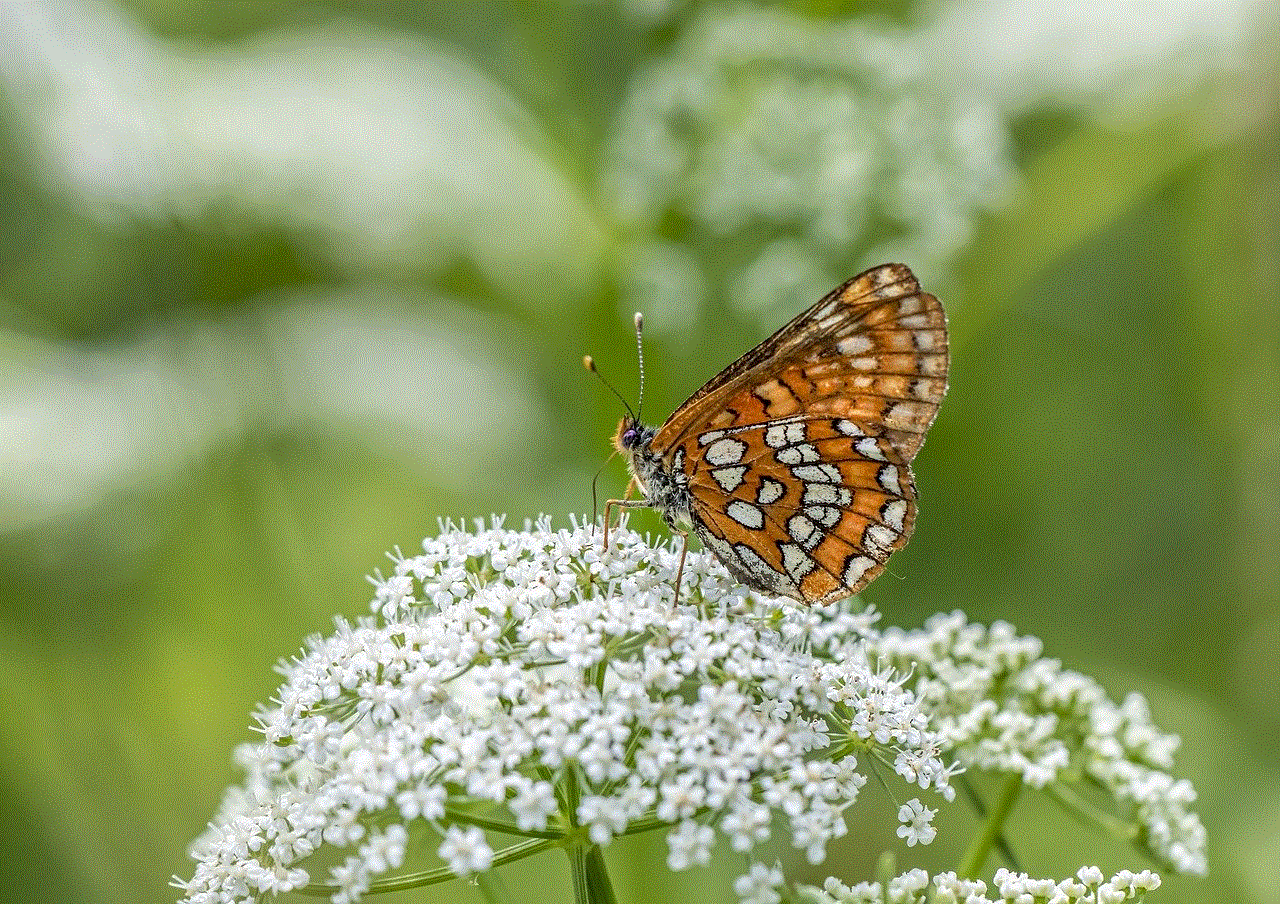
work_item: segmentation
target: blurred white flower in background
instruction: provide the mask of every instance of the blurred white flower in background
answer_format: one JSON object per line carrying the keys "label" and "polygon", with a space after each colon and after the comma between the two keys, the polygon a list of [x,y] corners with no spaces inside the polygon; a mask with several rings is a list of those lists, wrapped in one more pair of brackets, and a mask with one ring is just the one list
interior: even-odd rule
{"label": "blurred white flower in background", "polygon": [[197,219],[211,206],[227,203],[307,236],[322,236],[322,253],[354,270],[426,271],[466,258],[518,300],[547,282],[580,290],[592,280],[602,241],[592,213],[559,167],[535,120],[492,80],[457,56],[416,36],[331,26],[265,33],[251,41],[213,49],[165,43],[111,4],[56,1],[6,6],[0,14],[0,77],[37,143],[48,180],[96,215]]}
{"label": "blurred white flower in background", "polygon": [[1094,112],[1128,120],[1159,115],[1162,104],[1204,87],[1207,77],[1246,70],[1257,56],[1274,52],[1272,41],[1280,16],[1272,0],[1116,0],[1048,5],[1030,0],[979,0],[937,6],[937,15],[920,30],[920,50],[934,78],[978,87],[1007,116],[1044,103],[1090,107]]}
{"label": "blurred white flower in background", "polygon": [[191,465],[204,450],[243,434],[324,424],[331,432],[363,435],[408,461],[417,462],[445,486],[457,491],[501,471],[511,436],[535,434],[549,421],[525,375],[523,356],[493,342],[497,329],[489,319],[448,300],[379,293],[313,293],[281,298],[257,312],[164,322],[148,336],[108,348],[83,348],[0,333],[25,370],[15,368],[0,387],[0,529],[14,529],[28,522],[60,517],[88,505],[122,481],[153,482]]}

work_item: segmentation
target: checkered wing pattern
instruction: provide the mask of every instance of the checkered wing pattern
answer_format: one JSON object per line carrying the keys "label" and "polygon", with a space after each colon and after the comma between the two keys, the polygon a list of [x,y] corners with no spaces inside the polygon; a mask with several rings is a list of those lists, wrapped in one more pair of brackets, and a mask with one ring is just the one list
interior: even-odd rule
{"label": "checkered wing pattern", "polygon": [[911,466],[947,388],[948,356],[945,316],[937,298],[923,292],[907,267],[889,263],[867,271],[845,283],[716,376],[681,406],[655,434],[649,447],[676,484],[688,487],[694,531],[737,578],[757,589],[820,604],[857,592],[882,571],[888,556],[908,542],[917,512]]}

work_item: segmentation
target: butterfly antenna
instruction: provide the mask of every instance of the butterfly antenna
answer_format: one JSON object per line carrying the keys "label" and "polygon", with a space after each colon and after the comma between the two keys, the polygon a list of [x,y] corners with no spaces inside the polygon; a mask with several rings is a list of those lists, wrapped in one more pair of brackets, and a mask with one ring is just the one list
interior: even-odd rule
{"label": "butterfly antenna", "polygon": [[643,344],[642,339],[643,317],[640,312],[636,312],[634,316],[635,329],[636,333],[639,370],[639,390],[636,417],[637,421],[641,418],[643,407],[644,373]]}
{"label": "butterfly antenna", "polygon": [[626,400],[606,378],[599,372],[591,355],[584,355],[583,360],[583,364],[584,368],[599,378],[604,385],[609,389],[622,404],[632,418],[636,418],[636,414],[632,411],[631,407]]}

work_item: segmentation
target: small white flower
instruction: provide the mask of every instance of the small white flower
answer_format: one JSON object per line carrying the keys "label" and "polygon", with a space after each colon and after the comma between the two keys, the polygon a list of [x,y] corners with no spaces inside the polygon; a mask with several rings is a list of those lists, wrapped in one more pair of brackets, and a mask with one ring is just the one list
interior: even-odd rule
{"label": "small white flower", "polygon": [[710,851],[714,836],[713,830],[709,827],[687,819],[667,836],[669,851],[667,862],[672,871],[680,871],[690,868],[693,864],[704,865],[710,860]]}
{"label": "small white flower", "polygon": [[781,886],[784,880],[782,872],[776,865],[771,867],[757,862],[752,864],[748,872],[734,880],[734,890],[743,904],[779,904],[781,897],[777,889]]}
{"label": "small white flower", "polygon": [[889,885],[889,894],[890,900],[914,899],[922,894],[928,889],[930,882],[929,875],[925,870],[916,868],[891,879]]}
{"label": "small white flower", "polygon": [[604,846],[616,835],[625,830],[631,814],[614,798],[591,795],[585,797],[580,801],[577,812],[579,823],[588,827],[588,834],[593,843]]}
{"label": "small white flower", "polygon": [[1076,874],[1077,877],[1082,884],[1089,887],[1096,887],[1104,881],[1104,876],[1101,870],[1095,866],[1086,866],[1079,869]]}
{"label": "small white flower", "polygon": [[913,798],[899,808],[898,817],[900,823],[896,834],[907,841],[908,847],[918,844],[927,845],[937,836],[936,828],[931,824],[938,811],[926,807],[917,799]]}
{"label": "small white flower", "polygon": [[447,793],[445,789],[437,785],[433,785],[420,779],[414,786],[397,794],[395,800],[403,819],[410,820],[420,817],[429,820],[436,820],[443,816]]}
{"label": "small white flower", "polygon": [[548,819],[556,810],[557,803],[555,799],[553,786],[548,782],[540,780],[530,780],[522,776],[516,776],[514,783],[519,789],[509,803],[510,810],[515,818],[517,826],[522,830],[534,830],[541,831],[546,828]]}
{"label": "small white flower", "polygon": [[451,826],[446,829],[445,838],[438,850],[439,856],[455,874],[462,876],[487,871],[492,864],[493,852],[485,839],[483,831],[477,827],[462,828],[455,826]]}
{"label": "small white flower", "polygon": [[407,830],[401,825],[393,824],[388,826],[384,832],[372,835],[360,850],[360,856],[370,873],[379,874],[398,867],[403,863],[408,839]]}

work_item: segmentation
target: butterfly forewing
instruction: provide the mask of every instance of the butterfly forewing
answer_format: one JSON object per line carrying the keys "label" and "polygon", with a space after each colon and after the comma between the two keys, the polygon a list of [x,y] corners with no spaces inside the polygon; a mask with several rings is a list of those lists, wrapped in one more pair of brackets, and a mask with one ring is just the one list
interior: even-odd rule
{"label": "butterfly forewing", "polygon": [[642,460],[648,469],[647,499],[671,519],[677,506],[656,501],[685,498],[695,532],[736,577],[756,589],[823,604],[856,592],[879,573],[889,555],[907,543],[916,517],[915,490],[910,466],[946,392],[948,353],[945,317],[938,299],[922,291],[908,268],[897,263],[870,269],[842,285],[708,381],[659,428],[644,449],[630,449],[633,474]]}
{"label": "butterfly forewing", "polygon": [[922,291],[910,270],[901,264],[886,264],[869,270],[849,280],[720,372],[681,406],[658,431],[652,444],[655,451],[670,449],[688,433],[712,427],[755,423],[803,412],[837,414],[880,426],[908,462],[920,447],[945,392],[948,362],[945,316],[938,299]]}

